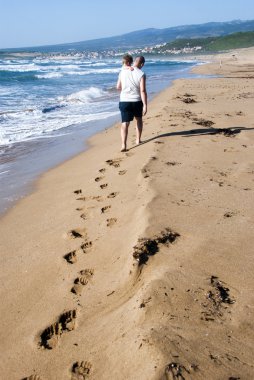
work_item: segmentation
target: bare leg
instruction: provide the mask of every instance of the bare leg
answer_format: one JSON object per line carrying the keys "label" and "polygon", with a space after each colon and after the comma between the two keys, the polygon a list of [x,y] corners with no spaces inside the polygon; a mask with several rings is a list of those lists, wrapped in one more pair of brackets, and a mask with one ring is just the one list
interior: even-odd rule
{"label": "bare leg", "polygon": [[126,122],[122,123],[121,129],[121,133],[122,145],[121,151],[126,151],[127,145],[128,129],[130,122]]}
{"label": "bare leg", "polygon": [[142,117],[136,117],[136,123],[137,121],[136,128],[136,143],[137,145],[141,143],[141,138],[143,127],[143,122]]}

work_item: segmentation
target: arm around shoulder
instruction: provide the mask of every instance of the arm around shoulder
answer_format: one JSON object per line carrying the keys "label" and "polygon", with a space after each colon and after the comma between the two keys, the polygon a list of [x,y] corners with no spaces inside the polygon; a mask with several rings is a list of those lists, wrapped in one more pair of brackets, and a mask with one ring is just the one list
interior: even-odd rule
{"label": "arm around shoulder", "polygon": [[146,77],[147,76],[143,75],[140,82],[140,93],[143,104],[143,117],[147,112],[147,99],[146,82]]}

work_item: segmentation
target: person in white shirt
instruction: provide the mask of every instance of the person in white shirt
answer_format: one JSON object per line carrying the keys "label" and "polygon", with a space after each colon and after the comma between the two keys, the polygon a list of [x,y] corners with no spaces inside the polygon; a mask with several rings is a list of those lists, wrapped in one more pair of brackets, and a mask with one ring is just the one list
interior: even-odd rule
{"label": "person in white shirt", "polygon": [[142,55],[136,58],[132,68],[133,59],[131,55],[125,54],[122,60],[123,64],[121,72],[119,74],[117,85],[117,89],[121,91],[120,95],[119,110],[120,108],[122,122],[121,129],[121,134],[122,144],[121,151],[123,152],[127,151],[127,147],[128,127],[135,116],[136,122],[136,143],[137,145],[141,143],[141,138],[143,127],[143,121],[142,117],[147,113],[147,102],[146,81],[146,77],[144,73],[141,69],[145,63],[145,59]]}

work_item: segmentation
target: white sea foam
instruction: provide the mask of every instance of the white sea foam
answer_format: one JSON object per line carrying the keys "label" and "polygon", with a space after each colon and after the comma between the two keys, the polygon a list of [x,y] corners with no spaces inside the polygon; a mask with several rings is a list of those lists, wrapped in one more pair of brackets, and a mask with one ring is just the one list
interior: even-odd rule
{"label": "white sea foam", "polygon": [[35,75],[36,78],[41,79],[45,79],[60,78],[64,75],[60,73],[56,73],[52,72],[54,73],[41,74]]}
{"label": "white sea foam", "polygon": [[79,64],[83,63],[83,61],[81,60],[76,60],[72,58],[72,59],[65,60],[61,60],[52,58],[36,58],[32,61],[38,64],[54,64],[63,65],[72,63]]}
{"label": "white sea foam", "polygon": [[104,96],[108,93],[107,92],[102,90],[102,89],[95,87],[90,87],[90,88],[79,91],[71,94],[64,97],[58,97],[58,99],[62,104],[67,102],[75,103],[79,102],[82,103],[86,103],[94,99],[99,98]]}
{"label": "white sea foam", "polygon": [[64,70],[69,69],[67,70],[75,69],[79,69],[80,65],[77,65],[69,64],[67,65],[51,65],[44,67],[48,70]]}
{"label": "white sea foam", "polygon": [[31,120],[27,121],[23,120],[21,128],[17,131],[14,125],[8,128],[8,131],[0,126],[0,145],[10,145],[18,142],[30,140],[40,138],[50,137],[49,133],[65,128],[83,123],[91,122],[92,121],[106,119],[119,113],[115,111],[103,111],[105,112],[100,112],[88,114],[74,114],[66,113],[60,117],[55,118],[41,117],[35,117]]}
{"label": "white sea foam", "polygon": [[108,69],[98,69],[84,70],[80,69],[80,71],[69,71],[65,72],[65,74],[70,75],[77,75],[82,76],[94,74],[106,74],[119,73],[120,69],[118,68],[112,68]]}
{"label": "white sea foam", "polygon": [[[13,101],[9,101],[12,108],[0,110],[0,145],[7,145],[38,138],[43,138],[49,136],[53,132],[67,127],[94,120],[100,120],[114,115],[117,108],[114,106],[108,92],[98,87],[92,86],[82,90],[54,98],[48,98],[46,102],[41,103],[40,99],[36,100],[33,93],[28,94],[21,105],[26,108],[21,108],[18,103],[15,110]],[[52,78],[52,74],[62,74],[58,73],[49,73],[45,74],[39,74],[41,79],[47,76]]]}
{"label": "white sea foam", "polygon": [[9,170],[5,170],[7,171],[0,172],[0,176],[9,172]]}
{"label": "white sea foam", "polygon": [[0,71],[20,72],[27,72],[40,70],[40,67],[34,64],[34,63],[31,63],[27,64],[19,64],[21,65],[15,64],[6,65],[4,64],[0,65]]}
{"label": "white sea foam", "polygon": [[92,63],[88,63],[87,66],[97,66],[98,67],[103,66],[107,66],[107,63],[103,62],[90,62]]}

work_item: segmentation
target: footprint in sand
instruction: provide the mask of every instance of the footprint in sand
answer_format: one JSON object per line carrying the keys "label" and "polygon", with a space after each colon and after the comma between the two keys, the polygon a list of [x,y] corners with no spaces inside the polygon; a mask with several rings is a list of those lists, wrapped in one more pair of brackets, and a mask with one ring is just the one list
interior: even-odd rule
{"label": "footprint in sand", "polygon": [[224,214],[224,218],[230,218],[237,215],[237,212],[235,211],[231,211],[227,212]]}
{"label": "footprint in sand", "polygon": [[120,158],[116,158],[118,159],[110,159],[105,162],[110,166],[112,166],[116,168],[120,166],[120,162],[123,160]]}
{"label": "footprint in sand", "polygon": [[107,219],[107,227],[111,227],[112,226],[117,222],[117,218],[109,218],[111,219]]}
{"label": "footprint in sand", "polygon": [[122,170],[118,172],[119,175],[123,175],[126,174],[127,170]]}
{"label": "footprint in sand", "polygon": [[100,177],[96,177],[95,180],[97,182],[101,181],[104,177],[102,176]]}
{"label": "footprint in sand", "polygon": [[142,173],[144,178],[148,178],[149,176],[149,174],[147,174],[147,169],[143,168],[142,170],[141,168],[141,173]]}
{"label": "footprint in sand", "polygon": [[105,184],[100,185],[100,188],[103,189],[107,187],[109,185],[107,183]]}
{"label": "footprint in sand", "polygon": [[120,193],[116,192],[114,192],[110,193],[107,197],[108,198],[114,198]]}
{"label": "footprint in sand", "polygon": [[197,101],[191,97],[186,97],[182,99],[181,100],[181,101],[187,104],[196,103]]}
{"label": "footprint in sand", "polygon": [[[71,264],[73,264],[77,262],[77,250],[74,250],[68,253],[63,256],[66,261]],[[92,242],[90,241],[85,241],[80,247],[80,251],[84,252],[82,253],[87,253],[88,249],[92,247]]]}
{"label": "footprint in sand", "polygon": [[81,295],[83,288],[87,284],[94,274],[94,269],[87,269],[80,271],[80,276],[78,277],[74,280],[74,284],[71,290],[72,293],[79,295]]}
{"label": "footprint in sand", "polygon": [[186,375],[183,373],[185,372],[189,373],[189,371],[187,371],[185,367],[177,363],[173,363],[173,362],[166,366],[165,372],[166,380],[187,380]]}
{"label": "footprint in sand", "polygon": [[177,232],[174,232],[168,228],[166,228],[164,232],[163,230],[159,235],[152,239],[146,239],[148,238],[140,239],[138,240],[138,244],[134,246],[134,248],[133,257],[138,261],[139,265],[139,266],[145,264],[149,259],[149,257],[154,255],[159,252],[161,243],[163,245],[169,246],[167,245],[174,243],[176,239],[180,236]]}
{"label": "footprint in sand", "polygon": [[79,216],[84,220],[88,219],[87,218],[86,214],[84,213],[83,213]]}
{"label": "footprint in sand", "polygon": [[83,253],[87,253],[87,250],[92,247],[92,243],[91,241],[87,241],[80,246],[82,247],[80,247],[83,252]]}
{"label": "footprint in sand", "polygon": [[194,118],[192,119],[195,124],[207,127],[209,128],[210,127],[214,124],[215,124],[214,122],[210,120],[206,120],[202,118]]}
{"label": "footprint in sand", "polygon": [[107,170],[104,168],[103,168],[99,169],[100,174],[101,173],[103,173]]}
{"label": "footprint in sand", "polygon": [[91,363],[87,361],[86,362],[82,361],[83,362],[77,362],[73,364],[72,371],[72,375],[71,380],[84,380],[88,379],[91,371],[91,367],[92,367]]}
{"label": "footprint in sand", "polygon": [[68,263],[73,264],[77,262],[77,257],[75,249],[74,251],[72,251],[68,253],[65,256],[64,254],[64,258]]}
{"label": "footprint in sand", "polygon": [[97,200],[95,201],[101,202],[103,199],[103,197],[99,196],[92,196],[91,199],[93,200]]}
{"label": "footprint in sand", "polygon": [[84,201],[86,200],[86,197],[81,197],[77,198],[77,200]]}
{"label": "footprint in sand", "polygon": [[166,165],[171,166],[181,165],[181,163],[179,162],[174,161],[173,161],[166,162]]}
{"label": "footprint in sand", "polygon": [[40,376],[36,375],[31,375],[31,376],[21,379],[24,380],[42,380],[42,378]]}
{"label": "footprint in sand", "polygon": [[237,301],[230,295],[230,290],[225,283],[220,280],[217,276],[212,275],[210,279],[210,288],[207,293],[206,298],[206,302],[202,303],[203,308],[201,320],[204,320],[210,322],[222,317],[225,312],[227,311],[228,307],[224,307],[233,304]]}
{"label": "footprint in sand", "polygon": [[81,229],[74,229],[76,230],[72,230],[68,232],[68,236],[72,238],[72,239],[81,238],[85,237],[86,235],[85,231]]}
{"label": "footprint in sand", "polygon": [[152,297],[148,297],[147,299],[143,300],[139,306],[139,308],[145,308],[146,307],[146,303],[147,305],[152,299]]}
{"label": "footprint in sand", "polygon": [[81,194],[82,192],[82,190],[80,189],[76,190],[73,192],[76,194]]}
{"label": "footprint in sand", "polygon": [[57,319],[59,320],[44,330],[41,335],[41,340],[40,345],[47,349],[51,349],[55,348],[58,343],[60,337],[64,332],[71,331],[75,329],[76,320],[77,316],[77,312],[75,309],[64,313]]}
{"label": "footprint in sand", "polygon": [[110,205],[108,206],[102,207],[101,209],[101,213],[103,213],[108,212],[111,207]]}

